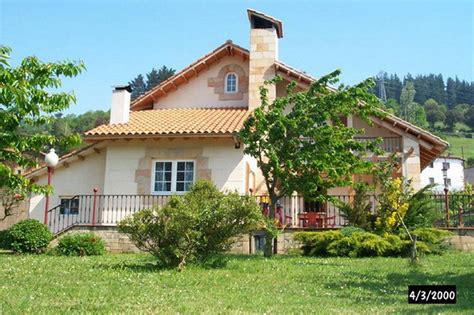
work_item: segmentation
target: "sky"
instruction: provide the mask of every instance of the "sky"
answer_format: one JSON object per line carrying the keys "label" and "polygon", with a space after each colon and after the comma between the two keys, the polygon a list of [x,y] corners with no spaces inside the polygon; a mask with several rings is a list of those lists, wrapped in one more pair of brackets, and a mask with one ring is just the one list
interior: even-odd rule
{"label": "sky", "polygon": [[77,103],[66,112],[79,114],[89,110],[106,110],[110,108],[112,86],[126,83],[141,73],[149,72],[152,68],[164,65],[180,70],[214,49],[229,39],[245,48],[249,48],[249,25],[246,9],[251,8],[262,11],[283,21],[284,36],[280,41],[279,59],[284,62],[313,76],[317,77],[337,69],[343,70],[341,81],[346,84],[354,84],[376,74],[381,70],[402,76],[409,72],[413,74],[441,73],[444,77],[453,76],[473,82],[474,56],[473,1],[467,0],[425,1],[390,0],[380,1],[369,0],[271,1],[172,1],[70,0],[52,1],[0,0],[0,44],[13,48],[11,64],[16,65],[26,56],[35,55],[44,61],[83,60],[88,70],[73,79],[65,79],[62,89],[76,93]]}

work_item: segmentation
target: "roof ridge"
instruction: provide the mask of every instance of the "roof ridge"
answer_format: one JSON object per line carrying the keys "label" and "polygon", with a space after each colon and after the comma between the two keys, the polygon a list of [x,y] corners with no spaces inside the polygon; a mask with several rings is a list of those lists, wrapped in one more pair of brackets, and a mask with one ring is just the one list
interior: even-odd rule
{"label": "roof ridge", "polygon": [[232,47],[243,51],[244,53],[249,54],[249,51],[241,46],[234,43],[230,40],[226,40],[224,43],[219,46],[209,53],[198,59],[169,78],[163,81],[159,84],[136,99],[129,105],[131,109],[138,104],[143,101],[148,97],[164,87],[167,84],[171,82],[184,75],[185,72],[191,69],[196,66],[200,63],[209,58],[213,56],[224,49],[228,47]]}

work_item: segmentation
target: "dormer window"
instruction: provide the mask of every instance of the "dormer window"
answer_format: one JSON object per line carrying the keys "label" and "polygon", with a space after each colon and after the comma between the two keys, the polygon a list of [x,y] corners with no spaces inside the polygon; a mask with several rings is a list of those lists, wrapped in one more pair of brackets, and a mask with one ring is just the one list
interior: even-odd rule
{"label": "dormer window", "polygon": [[237,75],[234,73],[228,73],[225,78],[225,92],[228,93],[236,93],[237,91],[238,82]]}

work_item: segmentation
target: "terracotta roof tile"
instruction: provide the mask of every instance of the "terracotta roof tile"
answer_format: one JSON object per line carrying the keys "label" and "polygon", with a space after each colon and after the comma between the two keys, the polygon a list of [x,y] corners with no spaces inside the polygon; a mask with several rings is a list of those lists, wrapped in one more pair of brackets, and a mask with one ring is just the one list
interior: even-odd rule
{"label": "terracotta roof tile", "polygon": [[103,138],[110,136],[122,136],[129,135],[133,136],[154,135],[161,135],[212,134],[230,134],[238,132],[242,127],[245,120],[249,113],[248,108],[178,108],[174,109],[161,109],[130,112],[130,118],[129,123],[123,124],[115,124],[111,125],[107,124],[99,126],[85,133],[87,138],[94,138],[98,137]]}

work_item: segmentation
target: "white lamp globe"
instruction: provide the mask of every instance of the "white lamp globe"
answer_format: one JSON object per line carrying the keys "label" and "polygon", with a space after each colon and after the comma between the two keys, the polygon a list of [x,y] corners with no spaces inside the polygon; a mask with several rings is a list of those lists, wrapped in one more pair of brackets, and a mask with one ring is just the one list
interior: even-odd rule
{"label": "white lamp globe", "polygon": [[53,167],[57,166],[59,159],[58,155],[56,154],[54,149],[50,149],[49,153],[45,155],[45,163],[47,167]]}

